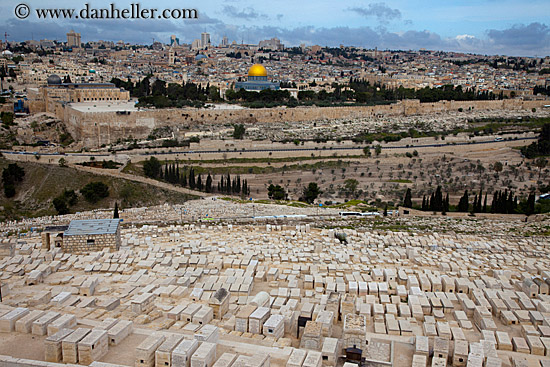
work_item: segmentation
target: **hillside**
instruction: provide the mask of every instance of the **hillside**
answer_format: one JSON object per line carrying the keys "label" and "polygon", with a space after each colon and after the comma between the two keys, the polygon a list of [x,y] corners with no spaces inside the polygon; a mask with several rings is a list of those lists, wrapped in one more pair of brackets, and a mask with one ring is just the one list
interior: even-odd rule
{"label": "hillside", "polygon": [[[117,200],[121,208],[151,206],[167,203],[172,204],[181,203],[192,198],[192,196],[163,189],[150,185],[134,182],[128,180],[78,171],[69,167],[61,167],[28,162],[17,162],[26,171],[23,181],[17,185],[15,197],[9,199],[5,197],[2,185],[0,192],[0,220],[8,220],[26,217],[32,217],[57,214],[52,202],[54,198],[62,193],[65,189],[77,192],[88,183],[96,181],[104,182],[109,188],[109,196],[94,204],[87,202],[79,193],[77,203],[69,209],[72,213],[80,211],[102,208],[112,208]],[[0,157],[0,171],[12,162]]]}

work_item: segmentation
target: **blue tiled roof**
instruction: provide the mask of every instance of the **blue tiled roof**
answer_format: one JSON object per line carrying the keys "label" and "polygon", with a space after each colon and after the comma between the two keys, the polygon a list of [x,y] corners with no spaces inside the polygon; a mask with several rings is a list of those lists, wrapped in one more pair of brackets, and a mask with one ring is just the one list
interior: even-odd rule
{"label": "blue tiled roof", "polygon": [[112,234],[116,233],[120,223],[120,219],[96,219],[94,220],[74,220],[70,222],[68,229],[64,232],[64,236],[79,235],[93,235],[108,234]]}

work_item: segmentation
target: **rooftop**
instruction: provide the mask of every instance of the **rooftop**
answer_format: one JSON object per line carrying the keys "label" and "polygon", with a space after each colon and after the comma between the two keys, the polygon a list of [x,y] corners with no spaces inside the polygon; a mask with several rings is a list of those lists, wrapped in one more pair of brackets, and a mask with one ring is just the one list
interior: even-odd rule
{"label": "rooftop", "polygon": [[116,233],[120,223],[120,219],[97,219],[95,220],[75,220],[71,221],[68,228],[64,233],[65,236],[78,235],[87,235],[108,234],[112,234]]}

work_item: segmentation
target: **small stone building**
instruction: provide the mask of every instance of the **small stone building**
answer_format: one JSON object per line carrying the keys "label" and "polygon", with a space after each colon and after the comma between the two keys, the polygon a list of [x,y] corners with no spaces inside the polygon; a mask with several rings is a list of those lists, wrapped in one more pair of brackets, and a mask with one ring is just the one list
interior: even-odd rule
{"label": "small stone building", "polygon": [[61,248],[63,244],[63,233],[68,229],[68,225],[62,225],[58,226],[46,226],[44,230],[41,234],[42,242],[42,248],[48,250],[52,250],[54,247]]}
{"label": "small stone building", "polygon": [[75,220],[71,221],[68,228],[63,234],[62,251],[70,253],[84,253],[100,251],[106,248],[115,251],[119,250],[121,242],[120,231],[120,219],[97,219],[95,220]]}

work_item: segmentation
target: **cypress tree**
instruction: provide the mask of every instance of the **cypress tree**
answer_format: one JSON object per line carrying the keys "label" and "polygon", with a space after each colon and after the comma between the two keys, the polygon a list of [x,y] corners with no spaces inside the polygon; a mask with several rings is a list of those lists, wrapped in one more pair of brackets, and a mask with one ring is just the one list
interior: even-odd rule
{"label": "cypress tree", "polygon": [[244,181],[243,179],[242,195],[243,197],[248,195],[248,189],[247,180],[245,179]]}
{"label": "cypress tree", "polygon": [[119,217],[118,203],[116,201],[115,203],[114,211],[113,215],[113,219],[118,219]]}
{"label": "cypress tree", "polygon": [[206,182],[205,190],[207,193],[211,193],[212,191],[212,178],[210,174],[210,172],[207,177]]}
{"label": "cypress tree", "polygon": [[527,202],[526,215],[530,216],[528,215],[534,214],[535,210],[535,195],[533,192],[529,194]]}
{"label": "cypress tree", "polygon": [[191,189],[195,189],[196,186],[194,172],[194,168],[191,167],[189,173],[189,186]]}
{"label": "cypress tree", "polygon": [[486,192],[483,206],[483,213],[486,213],[487,211],[487,194]]}
{"label": "cypress tree", "polygon": [[423,195],[422,208],[423,211],[426,210],[426,197],[427,196]]}
{"label": "cypress tree", "polygon": [[203,191],[203,187],[201,175],[199,173],[196,186],[199,191]]}
{"label": "cypress tree", "polygon": [[496,191],[495,192],[493,195],[493,202],[491,204],[491,213],[496,213],[498,208],[498,199],[499,193],[500,192]]}
{"label": "cypress tree", "polygon": [[443,208],[443,198],[441,188],[441,186],[438,186],[434,195],[435,202],[434,202],[433,206],[434,206],[433,210],[436,211],[441,211]]}
{"label": "cypress tree", "polygon": [[467,212],[469,207],[469,203],[468,192],[469,191],[465,190],[464,194],[459,201],[459,203],[457,207],[457,211],[462,212]]}
{"label": "cypress tree", "polygon": [[404,207],[408,208],[412,208],[412,198],[411,189],[409,188],[407,188],[404,199],[403,204]]}
{"label": "cypress tree", "polygon": [[476,210],[477,212],[481,212],[482,210],[482,189],[481,188],[479,194],[478,198],[478,201]]}
{"label": "cypress tree", "polygon": [[506,204],[507,213],[509,214],[513,213],[513,195],[512,191],[510,191]]}

